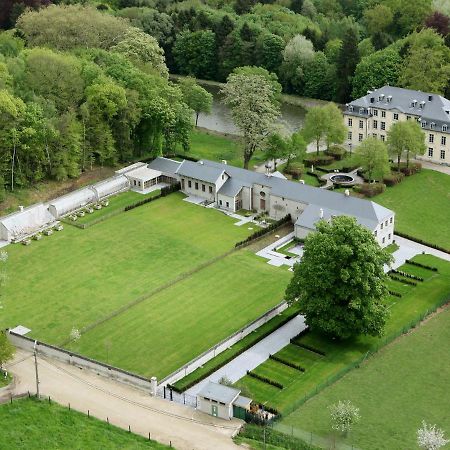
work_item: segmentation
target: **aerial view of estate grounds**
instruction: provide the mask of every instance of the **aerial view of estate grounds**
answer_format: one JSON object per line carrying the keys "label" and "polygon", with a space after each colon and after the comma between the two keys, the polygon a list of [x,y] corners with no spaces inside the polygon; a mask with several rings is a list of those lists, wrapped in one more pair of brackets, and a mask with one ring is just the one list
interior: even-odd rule
{"label": "aerial view of estate grounds", "polygon": [[71,0],[2,0],[0,7],[0,414],[0,449],[48,449],[319,450],[450,449],[449,380],[450,300],[450,4],[445,0],[222,0]]}

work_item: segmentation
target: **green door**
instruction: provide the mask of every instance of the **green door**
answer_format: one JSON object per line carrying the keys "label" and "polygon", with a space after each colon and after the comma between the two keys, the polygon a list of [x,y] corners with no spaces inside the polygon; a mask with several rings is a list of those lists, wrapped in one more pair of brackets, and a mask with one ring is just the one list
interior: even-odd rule
{"label": "green door", "polygon": [[218,409],[217,405],[212,405],[212,416],[217,417],[218,415]]}

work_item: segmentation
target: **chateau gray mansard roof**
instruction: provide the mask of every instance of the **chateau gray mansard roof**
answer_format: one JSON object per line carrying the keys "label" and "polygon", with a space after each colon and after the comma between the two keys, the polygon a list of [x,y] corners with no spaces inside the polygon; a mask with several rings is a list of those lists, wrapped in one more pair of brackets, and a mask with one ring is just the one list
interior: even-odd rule
{"label": "chateau gray mansard roof", "polygon": [[[368,112],[368,108],[376,108],[393,111],[397,110],[402,113],[421,118],[426,124],[425,128],[430,129],[430,124],[435,123],[434,129],[440,131],[443,124],[450,125],[450,100],[447,99],[440,95],[390,86],[384,86],[371,92],[366,95],[349,103],[347,107],[353,106],[353,112],[347,108],[346,112],[355,115],[367,116]],[[365,111],[361,114],[358,112],[361,107]]]}
{"label": "chateau gray mansard roof", "polygon": [[333,215],[347,215],[356,217],[358,222],[373,230],[379,223],[392,215],[392,211],[374,202],[315,187],[260,173],[217,162],[206,160],[200,162],[184,161],[179,167],[178,174],[208,182],[207,178],[216,180],[223,172],[227,173],[230,177],[219,192],[224,195],[231,196],[237,195],[242,187],[257,184],[271,188],[271,194],[286,199],[309,205],[314,205],[318,208],[331,211]]}

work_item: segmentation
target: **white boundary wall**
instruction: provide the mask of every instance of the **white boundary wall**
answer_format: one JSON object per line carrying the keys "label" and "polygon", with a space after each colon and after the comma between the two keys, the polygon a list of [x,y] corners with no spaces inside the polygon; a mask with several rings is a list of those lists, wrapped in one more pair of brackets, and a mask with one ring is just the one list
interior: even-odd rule
{"label": "white boundary wall", "polygon": [[283,301],[259,317],[249,324],[223,340],[175,371],[164,378],[158,384],[164,386],[168,384],[173,384],[207,362],[239,341],[283,311],[288,307],[287,303]]}

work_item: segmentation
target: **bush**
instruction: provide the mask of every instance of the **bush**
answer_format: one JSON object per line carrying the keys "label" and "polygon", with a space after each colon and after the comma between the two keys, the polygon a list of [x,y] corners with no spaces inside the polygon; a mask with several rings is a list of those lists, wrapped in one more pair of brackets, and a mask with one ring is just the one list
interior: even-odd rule
{"label": "bush", "polygon": [[382,193],[385,191],[386,185],[382,183],[365,183],[361,185],[354,186],[354,191],[364,195],[365,196],[370,198]]}
{"label": "bush", "polygon": [[[406,176],[410,176],[415,174],[421,171],[422,167],[423,166],[419,163],[412,163],[410,162],[408,167],[406,167],[406,163],[401,163],[400,166],[400,172],[401,172]],[[398,166],[395,166],[395,169],[398,169]]]}
{"label": "bush", "polygon": [[295,363],[291,361],[289,361],[283,358],[281,358],[275,355],[269,355],[269,359],[271,359],[289,367],[290,367],[302,372],[305,372],[305,368],[304,368],[298,364]]}
{"label": "bush", "polygon": [[294,161],[289,164],[289,167],[285,167],[283,171],[286,174],[290,175],[296,180],[300,179],[300,178],[304,171],[304,166],[302,163]]}
{"label": "bush", "polygon": [[405,177],[404,173],[400,172],[392,172],[392,173],[383,177],[383,183],[387,186],[393,186],[403,181],[404,177]]}
{"label": "bush", "polygon": [[314,448],[302,440],[291,435],[285,434],[268,427],[263,427],[255,425],[250,425],[246,424],[240,431],[239,435],[243,437],[261,442],[280,448],[291,450],[311,450]]}
{"label": "bush", "polygon": [[257,231],[253,233],[244,240],[239,242],[235,244],[235,248],[242,246],[249,245],[253,241],[273,231],[283,225],[291,221],[291,216],[290,217],[290,213],[281,219],[272,223],[267,227]]}
{"label": "bush", "polygon": [[284,388],[283,384],[280,383],[274,380],[272,380],[268,378],[257,374],[251,371],[247,371],[247,375],[251,377],[259,380],[267,384],[271,385],[280,389],[282,389]]}
{"label": "bush", "polygon": [[304,161],[305,165],[309,166],[314,165],[314,166],[321,165],[325,165],[325,166],[330,164],[334,161],[333,157],[328,155],[322,154],[316,155],[318,154],[308,154],[304,159]]}
{"label": "bush", "polygon": [[306,173],[311,176],[315,177],[318,181],[321,186],[325,185],[326,183],[326,181],[321,179],[319,175],[317,173],[309,171],[306,172]]}
{"label": "bush", "polygon": [[412,265],[432,271],[437,272],[438,272],[438,268],[420,263],[412,260],[406,260],[405,263]]}
{"label": "bush", "polygon": [[403,296],[400,293],[393,291],[390,290],[388,291],[391,296],[394,296],[400,298]]}
{"label": "bush", "polygon": [[292,344],[310,351],[314,353],[316,353],[322,356],[326,356],[326,353],[312,346],[295,341],[295,339],[291,339],[290,342]]}
{"label": "bush", "polygon": [[423,282],[424,280],[423,278],[406,272],[394,269],[393,269],[389,272],[396,274],[419,281]]}
{"label": "bush", "polygon": [[333,145],[323,152],[327,155],[332,157],[336,160],[341,160],[345,157],[346,153],[346,149],[342,147],[337,145]]}
{"label": "bush", "polygon": [[397,281],[413,286],[417,286],[417,283],[413,281],[408,280],[397,276],[391,273],[389,273],[390,278]]}

